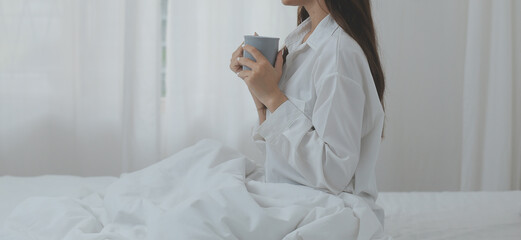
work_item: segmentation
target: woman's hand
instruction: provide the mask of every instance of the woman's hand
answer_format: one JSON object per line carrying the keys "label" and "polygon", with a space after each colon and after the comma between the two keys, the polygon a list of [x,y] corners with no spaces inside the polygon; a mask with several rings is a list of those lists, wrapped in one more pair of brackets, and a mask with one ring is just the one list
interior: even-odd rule
{"label": "woman's hand", "polygon": [[[238,62],[238,58],[243,56],[243,44],[241,44],[233,53],[230,62],[230,69],[237,74],[241,71],[242,71],[242,65]],[[265,112],[266,108],[267,109],[265,105],[261,102],[259,100],[252,92],[250,88],[249,90],[250,92],[254,101],[257,111],[261,111]]]}
{"label": "woman's hand", "polygon": [[252,46],[246,45],[242,48],[249,52],[256,60],[256,62],[241,56],[237,58],[237,62],[241,65],[248,66],[251,70],[238,71],[238,76],[244,80],[250,90],[260,102],[266,106],[270,112],[274,112],[278,107],[288,99],[282,92],[278,86],[278,84],[282,75],[282,64],[283,66],[282,50],[278,54],[274,68],[270,63],[262,54],[262,53]]}

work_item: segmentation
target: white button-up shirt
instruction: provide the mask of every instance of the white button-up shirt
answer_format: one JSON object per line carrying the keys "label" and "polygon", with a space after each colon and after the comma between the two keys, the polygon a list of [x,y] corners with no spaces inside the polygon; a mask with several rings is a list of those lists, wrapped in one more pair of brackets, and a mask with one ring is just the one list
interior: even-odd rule
{"label": "white button-up shirt", "polygon": [[351,37],[328,15],[323,19],[304,43],[303,38],[310,31],[311,23],[309,18],[298,26],[286,39],[285,44],[289,52],[287,56],[279,86],[289,100],[280,105],[272,114],[268,111],[266,121],[253,129],[253,138],[257,145],[265,155],[265,180],[269,182],[301,184],[335,194],[346,192],[362,197],[372,207],[382,222],[383,211],[375,205],[377,193],[375,170],[381,139],[384,117],[384,112],[380,102],[368,63],[362,50],[355,40]]}

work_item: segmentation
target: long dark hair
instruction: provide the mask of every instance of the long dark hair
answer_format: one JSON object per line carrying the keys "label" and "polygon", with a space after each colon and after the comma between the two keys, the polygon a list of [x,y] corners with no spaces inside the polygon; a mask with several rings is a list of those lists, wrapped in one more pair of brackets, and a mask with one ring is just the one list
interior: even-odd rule
{"label": "long dark hair", "polygon": [[[344,31],[348,34],[359,44],[367,59],[382,107],[384,106],[385,79],[378,52],[377,40],[372,17],[370,0],[324,0],[324,1],[331,16]],[[309,18],[309,14],[304,7],[299,7],[297,23],[301,24],[305,19]]]}

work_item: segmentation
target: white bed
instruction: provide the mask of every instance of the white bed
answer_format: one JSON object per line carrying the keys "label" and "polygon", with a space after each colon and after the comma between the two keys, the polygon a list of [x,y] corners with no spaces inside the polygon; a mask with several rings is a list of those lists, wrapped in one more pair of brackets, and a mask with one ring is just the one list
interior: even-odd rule
{"label": "white bed", "polygon": [[[385,231],[395,239],[508,239],[517,240],[521,239],[521,191],[511,191],[509,192],[423,192],[401,193],[380,193],[378,203],[386,209]],[[6,176],[0,178],[0,225],[2,225],[5,218],[16,205],[25,199],[32,196],[59,196],[82,197],[96,192],[102,195],[108,185],[118,179],[113,177],[94,177],[84,178],[69,176],[12,177]]]}
{"label": "white bed", "polygon": [[378,203],[386,210],[385,231],[395,239],[484,239],[497,240],[504,239],[521,240],[521,191],[512,191],[508,192],[422,192],[400,193],[380,193]]}

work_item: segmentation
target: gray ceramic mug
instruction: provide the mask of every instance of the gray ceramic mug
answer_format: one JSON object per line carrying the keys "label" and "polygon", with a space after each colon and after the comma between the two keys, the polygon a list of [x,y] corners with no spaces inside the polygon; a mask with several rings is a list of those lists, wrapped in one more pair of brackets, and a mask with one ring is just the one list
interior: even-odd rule
{"label": "gray ceramic mug", "polygon": [[[246,35],[244,36],[245,40],[244,41],[246,45],[250,45],[254,47],[260,51],[266,58],[270,62],[272,66],[274,66],[278,52],[278,48],[279,38],[266,37],[260,36]],[[248,58],[254,61],[256,61],[254,57],[248,52],[245,49],[243,52],[244,57]],[[246,66],[243,66],[243,70],[250,70],[250,68]]]}

